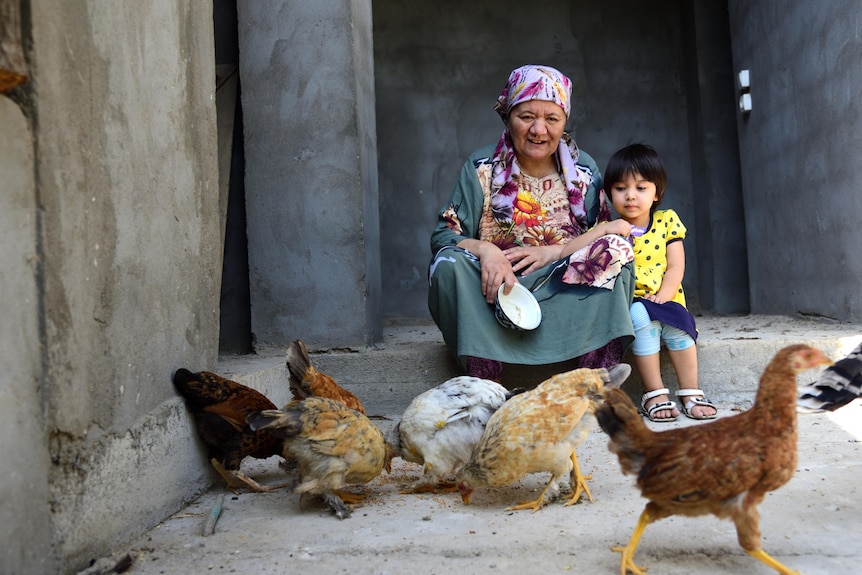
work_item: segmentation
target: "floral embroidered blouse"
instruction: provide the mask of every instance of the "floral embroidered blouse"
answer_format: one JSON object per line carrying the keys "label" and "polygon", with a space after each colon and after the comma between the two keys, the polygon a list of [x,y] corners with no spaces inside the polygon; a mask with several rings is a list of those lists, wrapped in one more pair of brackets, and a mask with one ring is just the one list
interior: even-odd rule
{"label": "floral embroidered blouse", "polygon": [[[534,178],[525,174],[518,174],[518,192],[511,221],[496,220],[491,209],[491,191],[492,165],[487,160],[493,151],[493,145],[475,152],[462,168],[458,183],[447,207],[439,214],[437,225],[431,237],[432,254],[447,245],[455,245],[466,237],[491,241],[503,249],[517,245],[546,245],[563,244],[583,231],[573,227],[570,205],[562,179],[557,174],[542,178]],[[583,199],[590,227],[595,223],[599,212],[600,173],[593,159],[581,150],[579,164],[593,179]]]}

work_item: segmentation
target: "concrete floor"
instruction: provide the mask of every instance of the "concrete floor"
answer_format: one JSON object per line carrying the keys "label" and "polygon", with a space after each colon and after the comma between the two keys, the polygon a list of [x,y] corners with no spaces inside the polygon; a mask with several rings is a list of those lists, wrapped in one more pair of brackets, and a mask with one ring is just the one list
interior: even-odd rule
{"label": "concrete floor", "polygon": [[[608,451],[606,437],[597,427],[579,450],[582,471],[593,476],[590,485],[595,500],[566,508],[558,501],[536,512],[505,512],[506,506],[535,497],[549,475],[535,473],[506,488],[478,490],[467,507],[458,494],[402,495],[398,488],[420,476],[421,467],[396,459],[392,471],[355,490],[369,494],[365,504],[346,520],[337,520],[328,509],[300,508],[299,497],[287,490],[233,494],[216,482],[210,490],[114,555],[132,559],[129,574],[146,575],[185,573],[399,574],[514,573],[545,575],[552,573],[620,573],[620,557],[610,547],[627,543],[644,504],[631,476],[623,476],[616,457]],[[793,480],[769,495],[760,507],[764,549],[783,564],[808,575],[858,572],[862,559],[862,446],[862,402],[857,401],[832,414],[800,415],[799,467]],[[791,343],[806,342],[819,346],[837,360],[862,340],[860,326],[784,318],[747,316],[739,318],[698,318],[701,384],[726,417],[750,406],[759,373],[777,349]],[[434,326],[388,326],[385,344],[376,349],[342,354],[312,351],[312,362],[362,398],[369,413],[386,415],[380,428],[392,426],[413,396],[448,377],[456,367],[448,358]],[[708,516],[697,518],[672,517],[648,526],[634,559],[652,574],[767,574],[775,572],[747,555],[737,544],[733,523]],[[285,400],[284,350],[265,350],[254,357],[223,358],[219,371],[267,393],[278,405]],[[263,461],[245,460],[243,470],[265,483],[280,483],[284,477],[275,458]],[[202,526],[220,494],[226,498],[213,535],[201,536]],[[650,424],[657,429],[698,424],[682,417],[674,424]],[[808,383],[815,374],[802,374],[799,383]],[[510,381],[525,374],[509,371]]]}
{"label": "concrete floor", "polygon": [[[476,491],[470,506],[464,506],[458,494],[401,495],[398,487],[420,476],[420,467],[397,459],[392,473],[354,490],[370,494],[364,506],[357,508],[351,518],[339,521],[325,508],[300,509],[299,496],[286,491],[232,494],[217,486],[137,540],[125,550],[135,559],[130,574],[147,575],[190,573],[286,573],[376,575],[479,573],[546,574],[553,573],[619,573],[619,555],[609,548],[626,543],[644,505],[630,477],[622,475],[616,459],[606,449],[606,437],[597,429],[583,445],[580,456],[583,472],[592,474],[590,485],[595,500],[566,508],[558,501],[537,512],[503,510],[511,504],[533,498],[548,476],[533,474],[509,487]],[[760,506],[764,548],[780,562],[807,575],[857,573],[862,560],[862,530],[858,527],[862,508],[862,405],[856,402],[834,414],[800,416],[799,468],[795,477]],[[766,574],[774,572],[744,553],[738,545],[732,523],[709,517],[694,518],[671,517],[648,527],[634,558],[652,574]],[[283,478],[275,460],[247,461],[243,470],[274,484]],[[219,494],[227,496],[213,536],[201,536],[202,527]]]}

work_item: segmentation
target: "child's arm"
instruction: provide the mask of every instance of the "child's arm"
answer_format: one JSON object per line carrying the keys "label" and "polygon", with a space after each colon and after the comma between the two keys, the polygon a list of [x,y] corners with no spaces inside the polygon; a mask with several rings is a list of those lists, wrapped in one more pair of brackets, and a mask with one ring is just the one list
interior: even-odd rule
{"label": "child's arm", "polygon": [[585,247],[606,234],[618,234],[626,237],[630,235],[632,226],[624,220],[619,219],[608,222],[602,222],[563,245],[537,246],[519,246],[508,248],[503,252],[512,265],[512,270],[517,274],[526,275],[557,260],[564,258]]}
{"label": "child's arm", "polygon": [[604,235],[615,234],[625,237],[629,237],[631,233],[632,225],[622,219],[617,219],[600,223],[582,234],[568,241],[562,248],[560,255],[558,259],[562,259],[587,246]]}
{"label": "child's arm", "polygon": [[664,303],[673,299],[680,287],[684,275],[685,261],[684,247],[682,241],[676,241],[667,245],[666,250],[667,268],[663,276],[661,287],[656,294],[646,296],[647,299],[656,303]]}

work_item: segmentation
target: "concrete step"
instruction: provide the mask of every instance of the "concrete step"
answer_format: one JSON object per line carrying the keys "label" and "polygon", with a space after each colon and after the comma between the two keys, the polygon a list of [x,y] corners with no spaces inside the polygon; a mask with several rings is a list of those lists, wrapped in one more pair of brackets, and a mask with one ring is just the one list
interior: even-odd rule
{"label": "concrete step", "polygon": [[[784,346],[796,343],[805,343],[818,347],[835,360],[843,357],[862,341],[862,326],[820,319],[746,315],[742,316],[698,316],[698,354],[700,386],[709,397],[724,407],[748,408],[752,402],[760,374],[773,355]],[[369,414],[399,415],[414,396],[462,372],[445,346],[439,331],[433,323],[418,321],[394,322],[384,328],[384,342],[376,347],[350,350],[310,350],[312,364],[362,399]],[[285,363],[286,349],[268,348],[251,355],[219,357],[219,373],[262,391],[279,406],[289,401],[288,377]],[[555,373],[576,367],[571,361],[547,366],[525,366],[505,365],[502,378],[506,387],[533,386]],[[667,355],[662,351],[662,371],[665,383],[673,391],[679,386]],[[641,389],[638,373],[634,372],[623,387],[635,398],[640,397]],[[817,373],[800,375],[800,384],[812,380]],[[631,357],[626,356],[623,361],[631,364]]]}

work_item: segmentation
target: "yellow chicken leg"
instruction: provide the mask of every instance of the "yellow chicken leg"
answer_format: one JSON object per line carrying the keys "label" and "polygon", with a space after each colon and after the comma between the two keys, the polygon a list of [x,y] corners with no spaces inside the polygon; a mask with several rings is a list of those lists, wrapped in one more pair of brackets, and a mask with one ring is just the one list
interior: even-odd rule
{"label": "yellow chicken leg", "polygon": [[237,494],[236,489],[243,486],[247,486],[257,492],[265,492],[292,486],[292,482],[271,486],[262,485],[238,470],[228,470],[223,467],[217,459],[213,458],[211,464],[219,474],[226,482],[228,489]]}
{"label": "yellow chicken leg", "polygon": [[431,483],[425,482],[418,482],[398,492],[401,494],[442,493],[457,492],[458,490],[456,484],[452,482]]}
{"label": "yellow chicken leg", "polygon": [[791,570],[773,558],[762,549],[747,551],[747,553],[777,571],[782,575],[801,575],[798,571]]}
{"label": "yellow chicken leg", "polygon": [[592,503],[593,499],[586,481],[592,479],[592,476],[585,476],[581,473],[576,453],[576,451],[572,451],[571,460],[573,464],[573,468],[571,474],[571,485],[573,494],[565,504],[565,506],[569,506],[578,502],[582,492],[585,493]]}
{"label": "yellow chicken leg", "polygon": [[348,504],[357,504],[363,502],[367,495],[365,494],[360,494],[344,491],[335,490],[334,493],[344,502]]}
{"label": "yellow chicken leg", "polygon": [[507,508],[507,511],[528,509],[532,509],[535,512],[542,508],[546,503],[545,496],[551,485],[555,484],[557,480],[556,476],[552,476],[541,493],[536,499],[518,504]]}
{"label": "yellow chicken leg", "polygon": [[622,553],[621,568],[621,575],[626,575],[629,570],[636,575],[646,575],[646,568],[637,566],[632,560],[640,539],[648,524],[653,521],[646,508],[640,516],[635,529],[628,543],[625,547],[612,547],[613,551]]}

